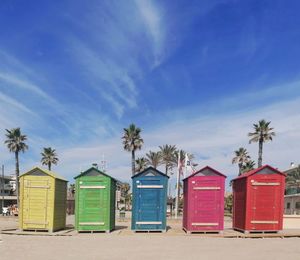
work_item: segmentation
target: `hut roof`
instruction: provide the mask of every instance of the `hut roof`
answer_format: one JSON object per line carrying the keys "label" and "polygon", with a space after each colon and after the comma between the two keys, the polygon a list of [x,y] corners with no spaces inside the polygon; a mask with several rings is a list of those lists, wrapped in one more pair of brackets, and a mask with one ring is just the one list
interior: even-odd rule
{"label": "hut roof", "polygon": [[169,178],[169,176],[158,170],[151,166],[149,166],[149,167],[142,171],[138,173],[131,177],[132,178],[134,178],[138,176],[142,175],[147,172],[151,170],[152,170],[161,175],[165,177]]}
{"label": "hut roof", "polygon": [[182,180],[184,180],[196,175],[201,172],[207,169],[212,171],[218,175],[223,177],[227,178],[227,176],[223,174],[209,166],[206,166],[202,168],[189,176],[187,176],[187,177]]}
{"label": "hut roof", "polygon": [[98,168],[94,167],[90,167],[90,168],[80,173],[78,176],[74,177],[74,179],[76,179],[83,176],[87,174],[92,170],[97,171],[95,172],[99,173],[99,175],[103,175],[112,179],[117,182],[117,180],[109,175],[99,170]]}
{"label": "hut roof", "polygon": [[244,178],[246,178],[255,174],[262,170],[267,168],[276,173],[286,176],[286,174],[280,171],[279,170],[268,165],[263,165],[265,166],[262,166],[256,169],[246,172],[234,179],[232,181]]}
{"label": "hut roof", "polygon": [[37,166],[28,171],[20,175],[20,177],[22,176],[29,175],[35,171],[39,170],[40,171],[56,179],[58,179],[68,182],[67,180],[58,174],[53,172],[54,171],[50,171]]}

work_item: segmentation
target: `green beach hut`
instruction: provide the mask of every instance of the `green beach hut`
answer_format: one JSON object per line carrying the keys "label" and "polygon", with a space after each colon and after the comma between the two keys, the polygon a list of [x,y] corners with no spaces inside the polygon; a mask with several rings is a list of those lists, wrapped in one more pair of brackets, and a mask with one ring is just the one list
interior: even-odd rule
{"label": "green beach hut", "polygon": [[85,231],[104,231],[109,232],[115,228],[115,202],[116,180],[95,167],[91,167],[73,179],[76,179],[75,190],[76,190],[75,197],[75,228],[78,232]]}

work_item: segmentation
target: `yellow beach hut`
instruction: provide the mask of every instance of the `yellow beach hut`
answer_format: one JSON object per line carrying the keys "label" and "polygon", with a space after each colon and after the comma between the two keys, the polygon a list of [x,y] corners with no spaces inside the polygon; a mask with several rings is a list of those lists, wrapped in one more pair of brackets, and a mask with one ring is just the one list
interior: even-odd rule
{"label": "yellow beach hut", "polygon": [[67,180],[66,180],[55,173],[38,167],[36,167],[21,175],[19,179],[20,181],[20,199],[19,222],[19,226],[21,230],[45,230],[51,232],[66,228],[65,227],[66,221],[66,210],[67,188]]}

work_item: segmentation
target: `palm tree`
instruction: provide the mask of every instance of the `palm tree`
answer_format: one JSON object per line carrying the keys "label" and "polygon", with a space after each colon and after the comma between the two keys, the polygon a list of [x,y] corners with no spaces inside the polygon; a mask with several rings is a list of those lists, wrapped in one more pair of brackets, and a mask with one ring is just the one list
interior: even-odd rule
{"label": "palm tree", "polygon": [[243,173],[253,170],[255,167],[255,161],[251,160],[248,161],[244,163],[246,164],[242,165],[241,173]]}
{"label": "palm tree", "polygon": [[56,151],[50,147],[46,147],[48,148],[43,148],[43,152],[41,153],[42,157],[41,161],[42,163],[42,165],[46,165],[48,166],[48,170],[51,171],[51,167],[53,163],[54,164],[56,165],[59,160],[57,157]]}
{"label": "palm tree", "polygon": [[174,166],[176,159],[175,154],[177,150],[176,146],[175,145],[171,145],[165,144],[167,145],[159,146],[161,152],[162,158],[162,163],[165,164],[165,174],[168,175],[168,170],[172,169],[173,165]]}
{"label": "palm tree", "polygon": [[162,157],[162,155],[160,151],[157,152],[149,151],[150,152],[146,154],[146,158],[148,165],[149,165],[155,168],[156,169],[162,162],[161,163]]}
{"label": "palm tree", "polygon": [[179,157],[180,159],[180,160],[182,164],[183,165],[185,161],[186,153],[187,155],[187,156],[190,161],[194,159],[194,155],[186,152],[185,151],[181,149],[182,150],[176,150],[174,156],[175,154],[174,159],[174,164],[176,164],[177,166]]}
{"label": "palm tree", "polygon": [[124,133],[123,138],[122,136],[123,142],[124,150],[131,152],[132,158],[131,157],[132,165],[132,175],[136,174],[135,173],[135,151],[139,149],[140,150],[144,142],[140,135],[141,131],[141,129],[137,127],[133,124],[130,124],[128,128],[124,128]]}
{"label": "palm tree", "polygon": [[[187,153],[183,150],[176,150],[174,154],[173,164],[178,166],[178,163],[180,163],[181,167],[183,167],[185,163],[185,160],[187,154],[188,160],[192,160],[194,157],[194,155],[193,154],[189,154]],[[183,186],[181,180],[180,181],[181,176],[180,176],[181,174],[178,175],[178,180],[177,180],[179,185],[177,190],[177,184],[176,182],[175,188],[177,191],[176,198],[177,196],[177,200],[179,203],[180,198],[181,190]],[[179,210],[179,206],[177,209]],[[183,174],[182,171],[181,173]]]}
{"label": "palm tree", "polygon": [[136,164],[135,172],[137,172],[137,173],[142,171],[145,170],[148,164],[147,161],[147,159],[143,157],[139,157],[141,158],[137,158],[135,162]]}
{"label": "palm tree", "polygon": [[6,129],[6,138],[7,138],[4,143],[6,144],[10,152],[14,153],[15,157],[15,162],[16,182],[16,187],[17,203],[18,208],[19,206],[19,153],[22,152],[24,153],[28,148],[27,144],[24,142],[28,139],[26,135],[22,135],[21,130],[20,128],[14,128],[10,130]]}
{"label": "palm tree", "polygon": [[259,143],[258,160],[258,167],[261,167],[262,165],[262,159],[263,147],[263,143],[268,141],[270,140],[271,142],[274,136],[275,136],[275,132],[272,131],[274,128],[269,127],[269,126],[271,122],[268,122],[263,119],[258,122],[258,124],[253,124],[254,130],[254,132],[252,132],[248,133],[248,136],[252,138],[248,141],[250,142],[248,143],[257,142]]}
{"label": "palm tree", "polygon": [[232,164],[233,164],[237,163],[239,167],[239,177],[242,173],[242,169],[243,165],[249,161],[250,157],[248,154],[248,152],[245,148],[241,147],[238,150],[234,151],[235,155],[235,156],[232,160]]}

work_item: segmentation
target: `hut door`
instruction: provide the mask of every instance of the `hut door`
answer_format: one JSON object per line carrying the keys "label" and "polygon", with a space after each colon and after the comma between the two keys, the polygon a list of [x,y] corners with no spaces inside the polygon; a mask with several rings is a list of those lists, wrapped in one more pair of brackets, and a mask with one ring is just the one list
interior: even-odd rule
{"label": "hut door", "polygon": [[211,230],[218,229],[220,221],[220,195],[221,189],[219,181],[211,179],[209,180],[197,180],[192,183],[192,211],[191,224],[194,230]]}
{"label": "hut door", "polygon": [[162,224],[163,212],[162,196],[163,194],[163,185],[160,184],[160,180],[141,180],[137,185],[137,200],[138,198],[137,205],[138,205],[137,220],[136,224],[138,225],[140,229],[160,229]]}
{"label": "hut door", "polygon": [[273,180],[268,179],[269,180],[254,180],[251,182],[252,190],[251,195],[252,206],[251,211],[252,211],[250,223],[251,223],[251,229],[258,230],[266,230],[275,229],[278,225],[279,218],[278,201],[281,189],[279,181],[275,179]]}
{"label": "hut door", "polygon": [[24,183],[23,206],[23,223],[24,229],[46,229],[49,224],[49,220],[47,217],[47,212],[49,205],[48,195],[50,189],[50,185],[49,180],[25,180]]}
{"label": "hut door", "polygon": [[78,207],[79,207],[78,211],[79,217],[79,225],[81,230],[98,230],[103,228],[106,223],[107,216],[108,210],[107,184],[103,182],[99,181],[80,181],[79,187],[80,191],[79,202]]}

